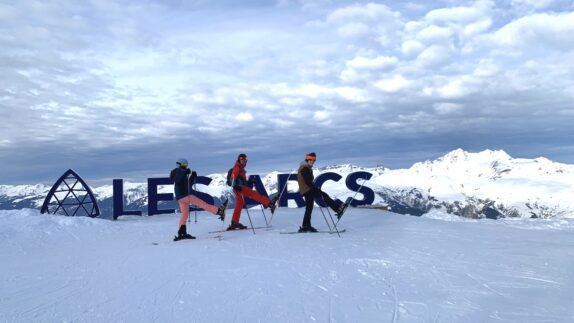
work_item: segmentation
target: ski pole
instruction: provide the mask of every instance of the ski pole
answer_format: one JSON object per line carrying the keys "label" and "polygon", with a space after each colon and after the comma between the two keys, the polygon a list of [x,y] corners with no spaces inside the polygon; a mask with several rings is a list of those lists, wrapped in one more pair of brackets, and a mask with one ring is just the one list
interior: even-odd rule
{"label": "ski pole", "polygon": [[[239,192],[240,195],[243,200],[244,206],[242,207],[246,210],[250,224],[254,234],[256,234],[254,229],[253,226],[249,211],[248,210],[246,203],[245,198],[242,192]],[[237,201],[236,202],[237,204]]]}
{"label": "ski pole", "polygon": [[[194,210],[195,214],[195,222],[197,225],[197,207],[193,208],[196,210]],[[196,186],[194,181],[193,188],[196,193],[197,191]]]}
{"label": "ski pole", "polygon": [[261,210],[264,217],[265,223],[266,223],[266,227],[269,227],[269,225],[266,218],[266,213],[265,215],[264,209],[262,204],[260,204]]}
{"label": "ski pole", "polygon": [[[191,218],[189,216],[191,213],[191,211],[188,211],[187,214],[187,224],[190,224],[191,222]],[[189,186],[189,175],[186,174],[185,177],[187,180],[187,189],[189,192],[190,187]],[[187,203],[189,206],[189,199]]]}
{"label": "ski pole", "polygon": [[331,227],[329,223],[330,222],[328,222],[322,207],[319,205],[320,210],[329,228],[329,231],[332,231]]}
{"label": "ski pole", "polygon": [[243,193],[241,193],[244,203],[244,207],[247,212],[248,218],[250,222],[251,227],[254,235],[256,234],[252,222],[249,211],[247,207],[247,204],[244,197]]}
{"label": "ski pole", "polygon": [[329,209],[328,207],[327,209],[329,216],[330,217],[335,230],[337,233],[339,237],[341,237],[339,231],[333,218]]}
{"label": "ski pole", "polygon": [[[294,170],[295,169],[292,169],[289,174],[283,188],[278,196],[277,203],[280,203],[281,198],[287,186],[289,179],[292,174]],[[272,212],[272,214],[269,221],[268,226],[270,226],[275,212]]]}
{"label": "ski pole", "polygon": [[[360,191],[362,187],[363,187],[365,183],[369,182],[372,177],[364,181],[363,182],[360,186],[359,188],[348,203],[348,206],[350,206],[350,204],[354,201],[356,196]],[[338,218],[337,223],[337,225],[340,220],[340,218]]]}
{"label": "ski pole", "polygon": [[[223,238],[223,233],[225,232],[224,228],[225,222],[226,221],[222,220],[221,231],[219,235],[215,237],[217,237],[220,240],[224,239]],[[224,194],[224,195],[228,200],[231,196],[231,195],[227,190]],[[224,214],[226,212],[227,208],[224,210]],[[225,217],[224,218],[225,220]]]}
{"label": "ski pole", "polygon": [[254,235],[256,234],[255,231],[255,230],[253,226],[249,211],[247,207],[248,206],[245,206],[245,210],[247,211],[248,218],[250,222],[251,227]]}

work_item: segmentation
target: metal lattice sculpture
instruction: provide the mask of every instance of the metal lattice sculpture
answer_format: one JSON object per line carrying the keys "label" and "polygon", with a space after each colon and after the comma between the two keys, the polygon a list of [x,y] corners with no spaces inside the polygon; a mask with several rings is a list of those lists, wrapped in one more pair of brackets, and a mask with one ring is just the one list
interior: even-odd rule
{"label": "metal lattice sculpture", "polygon": [[71,169],[69,169],[55,183],[46,197],[42,206],[41,213],[50,213],[54,214],[61,210],[68,216],[73,216],[77,215],[79,211],[83,210],[87,216],[94,217],[100,215],[98,204],[90,188],[80,176]]}

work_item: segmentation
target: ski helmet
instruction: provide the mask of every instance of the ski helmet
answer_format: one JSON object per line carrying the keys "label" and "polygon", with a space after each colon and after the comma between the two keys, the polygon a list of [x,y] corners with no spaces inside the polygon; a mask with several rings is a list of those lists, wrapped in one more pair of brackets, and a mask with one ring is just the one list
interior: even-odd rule
{"label": "ski helmet", "polygon": [[306,154],[305,159],[307,161],[311,160],[314,161],[316,160],[316,154],[313,152]]}
{"label": "ski helmet", "polygon": [[176,164],[180,165],[181,166],[187,167],[188,166],[188,162],[187,159],[183,158],[181,158],[177,160]]}

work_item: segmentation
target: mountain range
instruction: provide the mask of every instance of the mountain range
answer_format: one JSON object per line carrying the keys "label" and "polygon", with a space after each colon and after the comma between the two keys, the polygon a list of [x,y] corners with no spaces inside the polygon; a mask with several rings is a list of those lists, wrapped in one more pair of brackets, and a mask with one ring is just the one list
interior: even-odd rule
{"label": "mountain range", "polygon": [[[364,167],[349,164],[321,167],[314,170],[315,177],[326,172],[336,172],[344,178],[340,182],[327,181],[321,189],[340,200],[356,194],[346,188],[344,179],[348,174],[358,171],[370,172],[373,176],[365,185],[375,192],[374,207],[382,206],[396,213],[415,215],[432,215],[435,211],[468,218],[485,218],[522,217],[533,218],[574,217],[574,165],[558,163],[543,157],[532,159],[514,158],[501,150],[486,150],[475,153],[457,149],[437,159],[416,163],[408,169],[390,169],[382,166]],[[40,208],[51,187],[43,184],[30,185],[0,185],[0,209]],[[124,182],[125,209],[147,211],[147,183]],[[113,197],[113,188],[111,184],[92,188],[103,217],[110,218],[112,213]],[[206,175],[213,179],[209,186],[197,185],[198,190],[208,193],[218,199],[229,189],[225,184],[225,173]],[[269,195],[277,193],[277,171],[260,177]],[[173,191],[171,186],[160,186],[159,193],[169,193]],[[295,181],[289,181],[288,191],[297,191],[297,185]],[[165,203],[161,208],[177,206],[173,203]],[[289,207],[296,206],[291,200]],[[356,197],[361,200],[361,193]]]}

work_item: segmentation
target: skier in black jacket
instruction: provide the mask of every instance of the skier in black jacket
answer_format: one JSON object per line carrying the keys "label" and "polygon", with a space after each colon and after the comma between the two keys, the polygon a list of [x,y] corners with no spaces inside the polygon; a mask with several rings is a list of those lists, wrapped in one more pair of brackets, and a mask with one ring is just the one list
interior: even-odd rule
{"label": "skier in black jacket", "polygon": [[225,211],[228,202],[227,200],[219,207],[207,203],[190,193],[190,187],[195,181],[197,174],[195,171],[191,171],[188,167],[188,161],[182,157],[175,163],[179,166],[170,172],[170,179],[174,181],[174,192],[177,203],[178,202],[181,212],[178,234],[174,240],[189,239],[195,239],[195,237],[187,233],[186,222],[189,215],[189,204],[191,203],[207,211],[219,216],[222,221],[225,219]]}
{"label": "skier in black jacket", "polygon": [[329,207],[335,211],[337,215],[344,212],[344,204],[339,205],[323,191],[313,185],[314,177],[312,168],[316,159],[316,155],[313,151],[305,156],[305,160],[301,163],[297,174],[297,178],[299,186],[299,192],[304,198],[306,203],[306,207],[302,225],[299,230],[299,232],[317,232],[317,229],[311,226],[311,216],[313,209],[315,198],[323,198]]}

